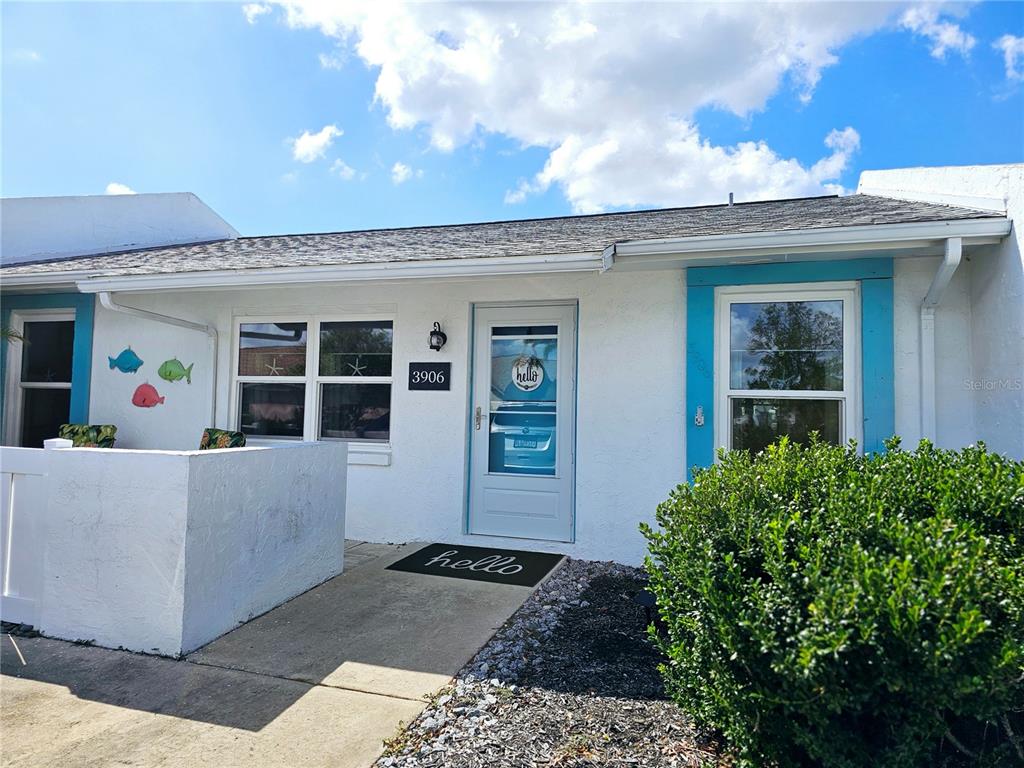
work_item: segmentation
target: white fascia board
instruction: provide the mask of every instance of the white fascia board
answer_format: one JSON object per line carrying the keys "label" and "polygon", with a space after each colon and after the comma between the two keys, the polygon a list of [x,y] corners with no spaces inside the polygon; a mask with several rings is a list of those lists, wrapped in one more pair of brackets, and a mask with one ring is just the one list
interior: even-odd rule
{"label": "white fascia board", "polygon": [[459,278],[590,271],[599,272],[603,265],[600,251],[530,257],[503,257],[422,261],[366,263],[326,266],[231,270],[166,274],[86,277],[77,282],[78,290],[84,293],[110,292],[252,287],[297,284],[435,278]]}
{"label": "white fascia board", "polygon": [[635,260],[652,259],[661,262],[676,262],[679,266],[692,262],[716,262],[727,256],[782,256],[795,253],[808,253],[918,249],[939,244],[950,237],[961,237],[966,244],[996,243],[1010,232],[1011,223],[1008,219],[994,217],[962,220],[779,231],[746,234],[705,236],[624,242],[616,245],[616,268]]}

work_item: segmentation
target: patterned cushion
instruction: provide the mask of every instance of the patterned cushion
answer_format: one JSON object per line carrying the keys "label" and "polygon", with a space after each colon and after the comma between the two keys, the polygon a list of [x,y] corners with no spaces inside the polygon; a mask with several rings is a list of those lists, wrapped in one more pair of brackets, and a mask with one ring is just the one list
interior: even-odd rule
{"label": "patterned cushion", "polygon": [[114,425],[63,424],[59,428],[57,437],[72,440],[74,447],[87,447],[114,448],[116,430],[118,428]]}
{"label": "patterned cushion", "polygon": [[244,447],[246,443],[246,435],[240,432],[224,430],[213,428],[205,428],[199,448],[201,450],[208,450],[228,448]]}

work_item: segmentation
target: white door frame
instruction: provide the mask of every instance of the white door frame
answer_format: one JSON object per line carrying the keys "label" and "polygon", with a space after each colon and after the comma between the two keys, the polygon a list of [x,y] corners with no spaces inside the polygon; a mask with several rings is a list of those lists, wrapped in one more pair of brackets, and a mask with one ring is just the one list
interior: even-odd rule
{"label": "white door frame", "polygon": [[[4,424],[3,445],[20,446],[24,393],[24,387],[21,381],[21,374],[23,355],[23,342],[8,341],[6,345],[4,409]],[[12,330],[23,336],[25,322],[56,322],[75,321],[76,313],[74,309],[12,310],[9,317],[9,325]],[[30,384],[29,388],[54,388],[73,390],[73,382],[60,382],[52,384],[39,382]]]}
{"label": "white door frame", "polygon": [[[574,542],[575,536],[575,478],[578,345],[578,303],[574,300],[557,301],[483,302],[472,305],[469,380],[467,404],[468,426],[466,476],[466,501],[463,524],[464,534],[478,536],[497,536],[542,541]],[[495,473],[488,471],[489,450],[487,437],[490,433],[490,368],[491,326],[526,325],[558,325],[558,390],[556,396],[556,463],[554,476]],[[565,517],[559,518],[560,534],[538,536],[533,532],[516,533],[479,530],[474,527],[474,510],[481,503],[483,484],[494,479],[502,486],[525,485],[529,487],[560,486],[559,501]],[[481,406],[481,430],[476,429],[476,406]],[[482,333],[486,312],[494,315]]]}

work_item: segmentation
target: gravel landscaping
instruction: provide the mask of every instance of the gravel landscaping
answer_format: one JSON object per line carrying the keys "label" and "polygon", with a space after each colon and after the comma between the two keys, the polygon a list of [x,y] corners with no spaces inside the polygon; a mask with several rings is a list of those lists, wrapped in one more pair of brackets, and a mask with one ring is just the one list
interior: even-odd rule
{"label": "gravel landscaping", "polygon": [[710,766],[720,764],[713,744],[699,738],[686,716],[665,697],[657,666],[662,657],[646,639],[644,610],[633,599],[645,583],[640,570],[610,563],[568,560],[510,619],[419,718],[386,744],[385,754],[377,763],[378,768],[537,766]]}

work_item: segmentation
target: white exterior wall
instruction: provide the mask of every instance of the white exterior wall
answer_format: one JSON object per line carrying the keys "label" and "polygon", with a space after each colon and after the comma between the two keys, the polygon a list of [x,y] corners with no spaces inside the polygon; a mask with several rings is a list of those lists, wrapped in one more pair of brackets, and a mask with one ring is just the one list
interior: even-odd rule
{"label": "white exterior wall", "polygon": [[[89,415],[91,424],[113,424],[117,426],[116,447],[179,450],[198,449],[203,429],[210,426],[213,343],[206,334],[161,323],[152,322],[105,310],[97,302],[95,314]],[[163,361],[177,357],[186,367],[193,364],[191,384],[184,379],[172,383],[159,378],[157,371]],[[117,356],[129,345],[145,363],[136,373],[127,374],[110,367],[108,358]],[[134,407],[131,403],[133,393],[142,383],[150,383],[166,401],[151,408]],[[204,312],[198,305],[209,294],[196,294],[197,301],[182,306],[180,314]],[[220,352],[230,349],[230,330],[224,327],[221,331]],[[178,314],[176,301],[160,301],[162,313]],[[127,300],[125,304],[146,307],[152,304]]]}
{"label": "white exterior wall", "polygon": [[235,238],[239,236],[237,231],[192,193],[157,193],[153,194],[10,198],[0,201],[0,218],[3,222],[0,244],[0,260],[6,264],[169,245]]}
{"label": "white exterior wall", "polygon": [[[901,169],[863,172],[857,191],[1004,211],[1014,222],[1012,233],[998,245],[975,248],[961,266],[947,296],[936,312],[936,357],[939,362],[938,437],[940,444],[955,446],[982,440],[993,450],[1024,458],[1024,256],[1022,226],[1024,219],[1024,164]],[[969,437],[954,427],[960,423],[972,425]],[[964,315],[963,295],[969,296],[969,312]],[[897,331],[906,330],[901,322],[897,322]],[[966,335],[962,323],[969,323]],[[952,349],[953,360],[945,356]]]}
{"label": "white exterior wall", "polygon": [[[684,372],[685,286],[683,271],[668,271],[419,281],[153,294],[120,294],[118,302],[217,326],[220,336],[216,427],[231,427],[236,421],[231,367],[235,319],[247,316],[348,316],[379,313],[395,319],[390,453],[363,453],[353,445],[348,491],[348,536],[373,541],[438,541],[560,551],[579,557],[639,563],[645,550],[637,523],[652,520],[655,507],[685,476]],[[465,535],[471,313],[473,303],[541,300],[579,301],[575,543],[565,544]],[[118,424],[119,446],[173,448],[193,447],[208,424],[211,346],[203,334],[111,313],[97,307],[91,422]],[[979,336],[979,311],[975,267],[968,263],[956,273],[936,318],[938,444],[957,448],[983,438],[995,448],[1022,455],[1011,429],[1021,410],[998,417],[1009,429],[995,429],[969,382],[997,358],[1003,366],[1012,355],[1011,332],[1002,332],[1001,349]],[[936,258],[895,260],[895,415],[897,431],[910,448],[920,439],[919,307],[939,262]],[[407,388],[408,363],[414,361],[452,361],[452,387],[450,392],[410,392]],[[193,367],[193,384],[163,382],[153,374],[163,360],[175,356]],[[128,342],[147,363],[135,376],[109,370],[106,355],[116,355]],[[131,391],[148,379],[168,401],[150,410],[130,406]],[[427,334],[437,320],[450,339],[441,353],[427,349]]]}
{"label": "white exterior wall", "polygon": [[[946,448],[960,448],[978,441],[979,431],[976,424],[973,393],[963,384],[972,374],[972,312],[969,275],[966,270],[958,270],[948,288],[935,320],[936,398],[936,445]],[[922,437],[921,425],[920,304],[927,292],[941,259],[933,258],[896,259],[894,265],[894,355],[895,428],[907,449],[913,449]]]}
{"label": "white exterior wall", "polygon": [[[645,548],[637,524],[652,520],[655,508],[685,476],[683,398],[685,290],[682,272],[565,275],[423,282],[411,281],[327,287],[288,287],[239,291],[119,295],[120,303],[215,325],[220,333],[217,425],[224,428],[235,423],[230,370],[236,316],[386,313],[395,319],[390,457],[353,455],[352,462],[390,460],[389,467],[355,463],[350,468],[347,520],[349,537],[374,541],[438,541],[560,551],[581,557],[639,563]],[[475,302],[507,302],[540,300],[579,301],[575,544],[465,536],[464,532],[468,422],[471,306]],[[209,419],[210,347],[204,334],[114,314],[97,306],[90,422],[117,424],[119,447],[194,448]],[[407,387],[408,363],[414,361],[452,361],[452,386],[449,392],[410,392]],[[191,387],[182,381],[170,385],[154,375],[162,360],[176,356],[186,364],[196,361]],[[135,375],[109,370],[107,355],[115,356],[129,342],[147,364]],[[135,386],[148,379],[168,400],[152,409],[134,408],[129,401]],[[449,337],[441,353],[427,349],[427,334],[437,320]]]}
{"label": "white exterior wall", "polygon": [[182,452],[81,449],[50,450],[44,532],[37,555],[43,562],[38,628],[47,635],[73,640],[92,640],[102,646],[167,655],[185,654],[262,612],[342,572],[345,529],[345,445],[296,443],[284,447]]}

